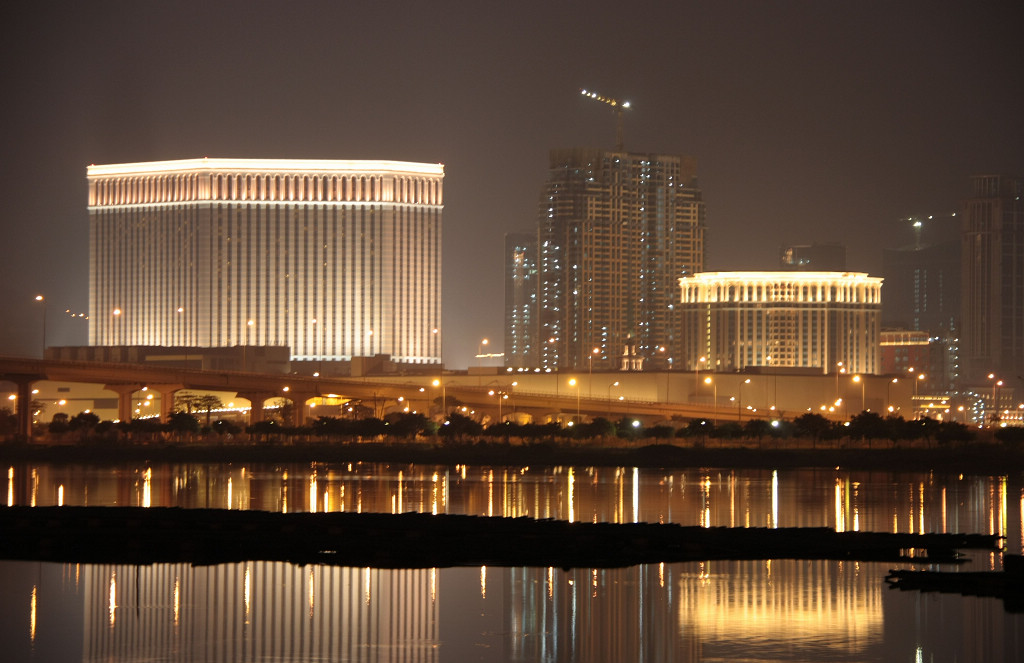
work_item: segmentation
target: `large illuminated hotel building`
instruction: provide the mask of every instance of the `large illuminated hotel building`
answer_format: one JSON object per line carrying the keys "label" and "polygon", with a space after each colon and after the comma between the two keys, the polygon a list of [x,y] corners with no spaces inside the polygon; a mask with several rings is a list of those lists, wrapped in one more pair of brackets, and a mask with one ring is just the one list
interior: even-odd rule
{"label": "large illuminated hotel building", "polygon": [[701,191],[697,186],[695,161],[688,157],[579,148],[550,151],[549,175],[541,196],[537,245],[537,362],[541,368],[616,368],[627,343],[646,366],[669,369],[682,348],[674,307],[678,299],[677,277],[704,270],[705,209]]}
{"label": "large illuminated hotel building", "polygon": [[706,272],[678,279],[681,290],[680,309],[684,333],[686,370],[738,371],[751,367],[816,369],[824,373],[843,372],[873,374],[880,372],[880,329],[882,279],[852,272]]}
{"label": "large illuminated hotel building", "polygon": [[441,363],[441,241],[443,165],[437,164],[383,161],[203,159],[90,166],[87,171],[90,227],[90,346],[289,346],[292,361],[345,361],[355,357],[390,355],[395,362],[434,364]]}

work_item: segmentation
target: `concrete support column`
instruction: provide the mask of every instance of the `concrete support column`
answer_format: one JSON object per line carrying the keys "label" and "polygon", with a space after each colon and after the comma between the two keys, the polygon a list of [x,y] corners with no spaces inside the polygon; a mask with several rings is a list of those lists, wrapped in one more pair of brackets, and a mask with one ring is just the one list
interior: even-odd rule
{"label": "concrete support column", "polygon": [[248,422],[250,426],[263,421],[263,407],[266,400],[275,396],[273,392],[238,392],[236,396],[249,400],[251,405]]}
{"label": "concrete support column", "polygon": [[132,419],[131,398],[132,393],[142,388],[142,384],[134,383],[136,384],[105,384],[104,389],[115,392],[118,396],[118,419],[123,422],[131,422]]}
{"label": "concrete support column", "polygon": [[318,394],[313,392],[301,393],[292,391],[289,396],[293,403],[293,410],[294,426],[299,427],[304,426],[307,420],[309,412],[308,406],[306,402],[310,399],[317,397]]}
{"label": "concrete support column", "polygon": [[17,391],[17,399],[16,403],[18,430],[18,434],[23,437],[26,441],[31,439],[32,431],[32,409],[31,396],[32,388],[35,378],[22,377],[12,380],[16,383]]}
{"label": "concrete support column", "polygon": [[177,391],[184,388],[184,384],[149,384],[148,387],[160,394],[160,422],[166,422],[169,416],[174,403],[174,396]]}

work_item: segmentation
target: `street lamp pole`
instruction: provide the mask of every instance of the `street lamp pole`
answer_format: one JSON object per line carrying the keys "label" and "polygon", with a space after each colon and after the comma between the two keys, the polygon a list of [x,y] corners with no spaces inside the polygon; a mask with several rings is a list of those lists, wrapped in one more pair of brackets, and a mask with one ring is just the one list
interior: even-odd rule
{"label": "street lamp pole", "polygon": [[750,379],[746,378],[740,382],[738,386],[737,403],[737,421],[739,424],[742,420],[742,385],[750,383]]}
{"label": "street lamp pole", "polygon": [[580,416],[580,388],[578,380],[575,378],[571,378],[569,381],[569,385],[576,388],[577,396],[576,421],[579,422]]}
{"label": "street lamp pole", "polygon": [[611,420],[612,413],[611,400],[611,391],[612,387],[617,387],[620,383],[616,381],[609,384],[608,389],[608,419]]}
{"label": "street lamp pole", "polygon": [[42,347],[41,358],[45,359],[46,342],[47,310],[47,302],[42,294],[35,296],[35,301],[42,303]]}
{"label": "street lamp pole", "polygon": [[713,425],[717,427],[717,381],[714,381],[710,376],[705,378],[704,383],[713,386]]}

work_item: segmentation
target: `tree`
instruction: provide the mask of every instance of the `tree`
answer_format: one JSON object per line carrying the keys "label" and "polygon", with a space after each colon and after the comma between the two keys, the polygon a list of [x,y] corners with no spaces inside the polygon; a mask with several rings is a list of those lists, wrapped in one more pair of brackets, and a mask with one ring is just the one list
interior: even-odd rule
{"label": "tree", "polygon": [[439,430],[439,434],[444,438],[455,439],[467,436],[480,435],[483,429],[481,424],[465,416],[458,413],[451,413]]}
{"label": "tree", "polygon": [[70,419],[68,423],[71,430],[82,430],[87,431],[94,430],[100,422],[99,416],[91,412],[80,412]]}
{"label": "tree", "polygon": [[771,425],[768,421],[761,419],[750,419],[744,423],[744,433],[749,437],[757,440],[759,447],[764,436],[770,434],[772,429]]}
{"label": "tree", "polygon": [[868,411],[864,411],[851,417],[848,429],[850,437],[857,439],[865,439],[869,440],[880,439],[887,437],[887,426],[885,420],[877,413]]}
{"label": "tree", "polygon": [[813,446],[826,437],[831,437],[834,431],[834,424],[827,418],[817,413],[804,413],[793,420],[795,431],[797,436],[802,437],[811,438]]}
{"label": "tree", "polygon": [[181,392],[175,396],[175,408],[189,413],[198,412],[205,412],[206,416],[206,426],[209,427],[211,418],[211,410],[218,409],[223,407],[223,403],[220,398],[212,394],[199,394],[185,391],[187,392]]}
{"label": "tree", "polygon": [[168,416],[168,420],[166,426],[167,430],[177,432],[189,432],[194,433],[199,431],[200,427],[198,419],[189,412],[173,412]]}

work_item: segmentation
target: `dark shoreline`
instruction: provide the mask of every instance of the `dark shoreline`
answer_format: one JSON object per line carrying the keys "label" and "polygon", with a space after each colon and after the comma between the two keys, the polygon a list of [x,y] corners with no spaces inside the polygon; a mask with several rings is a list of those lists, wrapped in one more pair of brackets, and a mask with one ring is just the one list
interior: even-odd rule
{"label": "dark shoreline", "polygon": [[699,448],[657,444],[632,447],[608,447],[560,443],[516,444],[477,442],[436,444],[431,442],[370,442],[354,443],[330,442],[215,444],[177,443],[121,443],[59,445],[29,444],[0,444],[0,462],[31,462],[105,464],[128,462],[273,463],[314,463],[373,462],[436,465],[589,466],[659,468],[717,467],[774,469],[785,468],[829,468],[900,471],[936,471],[999,475],[1024,471],[1024,451],[1002,445],[976,444],[952,447],[922,448],[762,449],[740,448]]}

